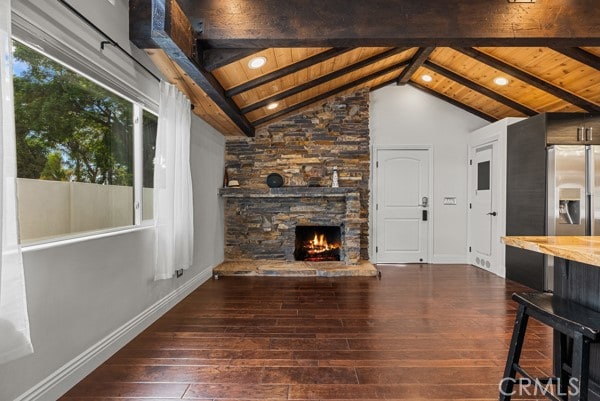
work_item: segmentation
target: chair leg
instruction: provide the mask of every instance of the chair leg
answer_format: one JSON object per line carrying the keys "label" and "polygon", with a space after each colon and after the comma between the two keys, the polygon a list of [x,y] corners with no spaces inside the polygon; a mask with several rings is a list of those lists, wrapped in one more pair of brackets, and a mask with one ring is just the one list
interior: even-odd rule
{"label": "chair leg", "polygon": [[559,343],[559,359],[555,362],[557,373],[554,374],[559,378],[557,389],[557,395],[561,400],[568,401],[568,392],[570,375],[563,367],[564,363],[572,367],[571,356],[571,346],[569,337],[562,333],[558,333]]}
{"label": "chair leg", "polygon": [[588,339],[583,337],[582,333],[575,333],[573,345],[572,368],[572,380],[574,381],[572,390],[574,395],[573,400],[578,401],[588,401],[588,387],[589,365],[589,358],[590,344]]}
{"label": "chair leg", "polygon": [[519,305],[514,325],[512,337],[505,369],[500,388],[500,392],[499,401],[510,401],[512,396],[514,384],[515,384],[516,371],[514,367],[519,361],[523,344],[528,320],[528,316],[525,312],[525,305]]}

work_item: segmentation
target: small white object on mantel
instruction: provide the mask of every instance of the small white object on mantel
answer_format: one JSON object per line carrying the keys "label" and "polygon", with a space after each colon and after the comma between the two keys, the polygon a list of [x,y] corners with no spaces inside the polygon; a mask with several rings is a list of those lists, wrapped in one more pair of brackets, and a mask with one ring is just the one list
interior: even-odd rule
{"label": "small white object on mantel", "polygon": [[332,188],[337,188],[339,187],[338,174],[338,167],[336,166],[333,167],[332,180]]}

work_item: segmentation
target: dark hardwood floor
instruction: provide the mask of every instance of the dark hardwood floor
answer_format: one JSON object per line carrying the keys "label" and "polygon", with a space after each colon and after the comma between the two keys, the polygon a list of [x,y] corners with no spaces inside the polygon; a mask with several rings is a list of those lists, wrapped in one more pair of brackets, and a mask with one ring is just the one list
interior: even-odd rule
{"label": "dark hardwood floor", "polygon": [[[514,320],[515,304],[509,299],[512,292],[528,289],[471,266],[461,265],[410,265],[406,266],[379,266],[383,277],[306,278],[224,277],[204,284],[61,398],[67,401],[151,399],[242,400],[496,400]],[[529,327],[523,355],[524,365],[550,371],[551,331],[534,321]]]}

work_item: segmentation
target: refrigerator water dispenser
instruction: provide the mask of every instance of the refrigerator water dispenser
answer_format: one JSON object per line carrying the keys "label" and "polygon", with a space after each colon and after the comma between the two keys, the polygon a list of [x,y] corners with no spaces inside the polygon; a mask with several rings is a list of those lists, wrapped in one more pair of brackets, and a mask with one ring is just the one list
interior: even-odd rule
{"label": "refrigerator water dispenser", "polygon": [[581,222],[580,218],[581,202],[580,194],[581,194],[580,189],[574,188],[563,188],[559,190],[559,199],[558,222],[560,224],[566,224],[579,225]]}

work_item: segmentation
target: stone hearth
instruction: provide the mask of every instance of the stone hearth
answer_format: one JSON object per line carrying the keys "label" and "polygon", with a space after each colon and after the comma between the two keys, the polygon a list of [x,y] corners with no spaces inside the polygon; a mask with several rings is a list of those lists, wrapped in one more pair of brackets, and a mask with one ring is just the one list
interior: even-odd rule
{"label": "stone hearth", "polygon": [[355,265],[345,265],[339,262],[293,262],[266,260],[248,260],[244,261],[237,261],[225,262],[216,267],[212,272],[216,277],[221,276],[275,276],[298,277],[328,277],[351,276],[376,276],[379,272],[370,262],[362,261]]}

